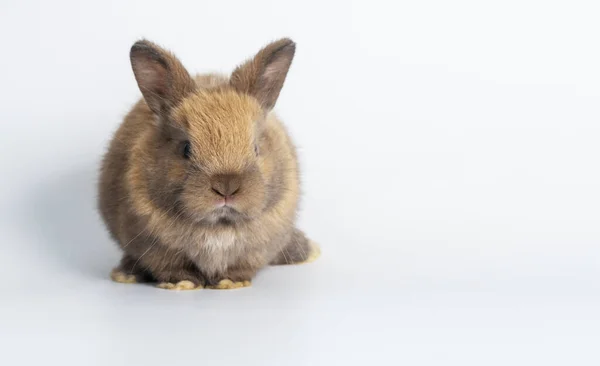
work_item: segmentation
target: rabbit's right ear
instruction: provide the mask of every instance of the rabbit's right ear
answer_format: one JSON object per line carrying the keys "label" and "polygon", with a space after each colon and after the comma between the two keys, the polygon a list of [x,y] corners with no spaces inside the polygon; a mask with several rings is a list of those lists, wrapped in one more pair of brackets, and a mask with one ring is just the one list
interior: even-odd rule
{"label": "rabbit's right ear", "polygon": [[235,69],[231,76],[230,83],[236,90],[252,95],[257,99],[264,109],[268,111],[273,108],[277,100],[292,62],[295,53],[296,45],[291,39],[283,38],[268,45],[261,49],[253,59],[249,60]]}
{"label": "rabbit's right ear", "polygon": [[130,53],[130,58],[135,78],[147,104],[153,112],[160,115],[164,113],[174,106],[190,92],[194,90],[195,84],[187,71],[176,57],[167,51],[151,42],[142,40],[135,43],[132,47]]}

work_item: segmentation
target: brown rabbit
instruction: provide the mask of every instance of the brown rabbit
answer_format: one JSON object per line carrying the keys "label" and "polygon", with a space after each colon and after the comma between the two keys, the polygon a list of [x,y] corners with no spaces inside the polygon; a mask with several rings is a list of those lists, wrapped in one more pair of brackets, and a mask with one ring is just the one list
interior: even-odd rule
{"label": "brown rabbit", "polygon": [[282,39],[266,46],[253,58],[235,69],[230,78],[218,75],[200,75],[193,79],[175,56],[147,40],[137,41],[130,50],[132,68],[143,97],[132,109],[116,133],[102,164],[99,188],[99,209],[111,235],[124,252],[120,265],[111,273],[112,280],[128,283],[154,281],[165,289],[232,288],[248,286],[258,270],[269,264],[289,264],[309,261],[317,257],[320,251],[295,225],[299,191],[298,167],[295,149],[282,124],[272,112],[295,53],[295,43],[288,39]]}

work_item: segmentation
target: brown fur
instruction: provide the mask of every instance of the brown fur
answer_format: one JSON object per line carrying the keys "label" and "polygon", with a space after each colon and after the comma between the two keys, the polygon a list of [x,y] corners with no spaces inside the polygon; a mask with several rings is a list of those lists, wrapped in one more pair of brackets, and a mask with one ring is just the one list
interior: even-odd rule
{"label": "brown fur", "polygon": [[[193,79],[173,55],[148,41],[139,41],[131,49],[131,61],[135,76],[144,98],[135,105],[116,133],[102,164],[99,188],[99,209],[111,235],[125,252],[118,270],[139,281],[150,280],[162,282],[217,286],[222,279],[247,284],[259,269],[270,263],[277,264],[302,262],[310,256],[311,248],[305,236],[294,227],[299,195],[299,179],[295,149],[282,124],[271,111],[278,97],[294,54],[295,45],[290,39],[283,39],[267,46],[254,58],[237,68],[230,79],[220,75],[201,75]],[[184,157],[185,143],[189,142],[189,158]],[[233,208],[219,207],[228,200]]]}

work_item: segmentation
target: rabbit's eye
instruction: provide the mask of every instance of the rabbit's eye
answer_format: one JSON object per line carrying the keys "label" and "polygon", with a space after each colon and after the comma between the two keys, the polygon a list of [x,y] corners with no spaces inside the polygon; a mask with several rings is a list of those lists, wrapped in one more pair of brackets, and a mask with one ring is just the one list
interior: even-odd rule
{"label": "rabbit's eye", "polygon": [[254,151],[257,156],[258,156],[259,153],[258,146],[256,143],[254,146]]}
{"label": "rabbit's eye", "polygon": [[191,146],[189,141],[186,141],[183,146],[183,154],[184,158],[189,159],[191,155]]}

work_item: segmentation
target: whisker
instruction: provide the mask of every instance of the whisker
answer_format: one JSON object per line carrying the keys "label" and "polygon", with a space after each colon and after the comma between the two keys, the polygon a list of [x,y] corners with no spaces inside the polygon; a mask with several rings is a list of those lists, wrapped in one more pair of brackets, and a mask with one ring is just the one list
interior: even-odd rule
{"label": "whisker", "polygon": [[[147,230],[149,226],[147,225],[145,225],[143,229],[135,236],[125,244],[122,248],[124,249],[136,239],[143,233]],[[175,208],[175,205],[173,205],[170,209],[161,214],[161,219],[164,215],[165,217],[171,210]],[[152,231],[151,233],[148,235],[152,235]]]}
{"label": "whisker", "polygon": [[295,243],[297,247],[301,250],[304,257],[304,260],[308,259],[308,255],[305,250],[304,247],[299,240],[295,240]]}

